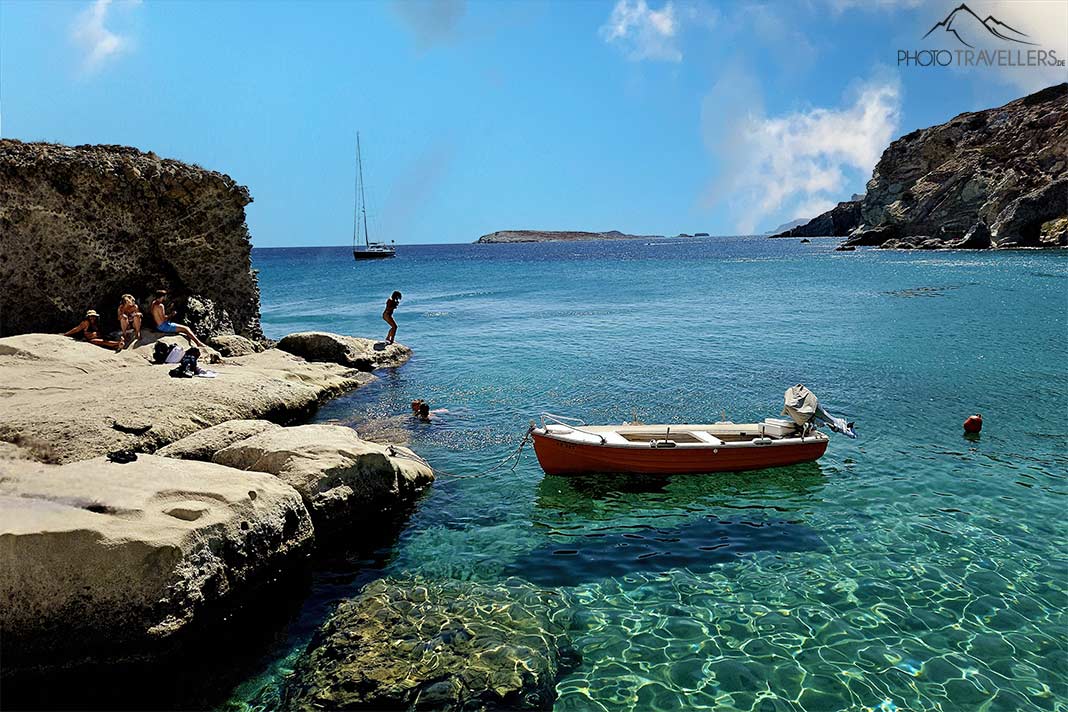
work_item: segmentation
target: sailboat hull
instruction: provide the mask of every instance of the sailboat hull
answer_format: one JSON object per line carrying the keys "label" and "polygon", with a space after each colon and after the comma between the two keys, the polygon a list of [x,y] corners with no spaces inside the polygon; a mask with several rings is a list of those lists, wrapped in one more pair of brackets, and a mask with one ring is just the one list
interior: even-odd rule
{"label": "sailboat hull", "polygon": [[395,251],[386,251],[353,250],[354,259],[358,261],[363,260],[371,260],[386,259],[395,257]]}

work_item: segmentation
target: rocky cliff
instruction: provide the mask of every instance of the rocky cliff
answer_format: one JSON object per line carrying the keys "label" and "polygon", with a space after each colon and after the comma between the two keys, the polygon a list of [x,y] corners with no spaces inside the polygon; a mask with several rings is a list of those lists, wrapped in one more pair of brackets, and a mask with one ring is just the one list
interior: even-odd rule
{"label": "rocky cliff", "polygon": [[887,247],[962,248],[1041,246],[1065,246],[1068,242],[1065,224],[1068,213],[1068,84],[1059,84],[993,109],[962,114],[944,124],[912,132],[893,142],[884,152],[861,200],[840,203],[836,208],[780,236],[848,236],[847,245],[875,245]]}
{"label": "rocky cliff", "polygon": [[604,232],[562,231],[514,230],[505,230],[484,235],[475,242],[480,244],[495,243],[541,242],[572,241],[660,238],[663,236],[637,235],[632,235],[613,230]]}
{"label": "rocky cliff", "polygon": [[144,304],[155,289],[168,289],[176,299],[178,318],[206,335],[232,332],[260,339],[258,286],[250,265],[250,241],[243,208],[252,200],[247,189],[223,174],[123,146],[67,146],[2,139],[0,143],[0,313],[0,336],[36,331],[64,331],[76,325],[88,308],[99,310],[105,330],[117,328],[115,313],[120,295],[129,292]]}

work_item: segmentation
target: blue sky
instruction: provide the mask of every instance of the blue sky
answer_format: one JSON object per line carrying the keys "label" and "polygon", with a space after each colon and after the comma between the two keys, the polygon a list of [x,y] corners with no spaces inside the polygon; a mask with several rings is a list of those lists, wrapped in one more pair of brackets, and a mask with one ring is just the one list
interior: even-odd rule
{"label": "blue sky", "polygon": [[[256,246],[341,245],[351,241],[354,133],[361,130],[374,236],[406,243],[467,242],[500,228],[615,230],[647,234],[747,234],[815,213],[862,190],[882,149],[895,137],[967,111],[991,107],[1068,77],[1066,69],[897,67],[896,50],[944,47],[946,38],[920,38],[958,3],[911,0],[799,0],[792,2],[692,2],[644,0],[605,2],[180,2],[59,2],[0,0],[0,134],[21,140],[125,144],[227,173],[252,190],[248,219]],[[1068,57],[1068,4],[1061,0],[973,1],[968,6],[1018,27],[1041,45]]]}

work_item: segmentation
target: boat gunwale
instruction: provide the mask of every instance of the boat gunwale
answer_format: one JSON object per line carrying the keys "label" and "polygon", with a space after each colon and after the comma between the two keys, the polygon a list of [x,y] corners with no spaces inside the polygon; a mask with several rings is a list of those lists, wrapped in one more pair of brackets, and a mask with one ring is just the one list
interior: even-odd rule
{"label": "boat gunwale", "polygon": [[[748,441],[724,441],[720,443],[678,443],[669,447],[654,447],[648,442],[609,443],[605,442],[596,443],[579,441],[567,438],[566,434],[551,433],[542,428],[536,428],[531,431],[532,436],[536,438],[540,437],[553,440],[575,446],[636,450],[663,450],[668,452],[679,449],[692,450],[717,450],[721,448],[733,449],[748,448],[760,448],[804,445],[822,441],[829,441],[829,437],[824,433],[815,430],[811,435],[785,438],[777,438],[766,436],[758,436]],[[592,435],[602,436],[602,433],[591,430],[576,430],[576,432]],[[604,432],[618,432],[610,426],[592,426],[605,429]],[[664,439],[670,439],[669,432]]]}

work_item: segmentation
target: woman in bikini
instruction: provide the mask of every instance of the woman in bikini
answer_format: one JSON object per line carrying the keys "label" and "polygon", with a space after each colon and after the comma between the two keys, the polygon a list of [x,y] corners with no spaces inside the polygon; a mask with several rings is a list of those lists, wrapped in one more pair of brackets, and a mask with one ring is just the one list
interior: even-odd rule
{"label": "woman in bikini", "polygon": [[402,295],[400,291],[394,291],[391,296],[387,301],[385,307],[382,317],[390,327],[389,331],[386,338],[386,343],[390,344],[394,343],[397,329],[397,324],[392,315],[402,299]]}
{"label": "woman in bikini", "polygon": [[135,341],[140,341],[141,337],[141,327],[142,315],[133,296],[129,294],[123,294],[120,300],[120,304],[118,308],[118,319],[122,333],[122,339],[124,343],[128,343],[127,336],[127,331],[133,331]]}
{"label": "woman in bikini", "polygon": [[98,324],[99,314],[94,310],[88,310],[82,322],[77,326],[64,334],[66,337],[72,337],[81,333],[86,342],[105,348],[121,351],[124,345],[122,342],[107,340],[101,337],[99,323]]}

